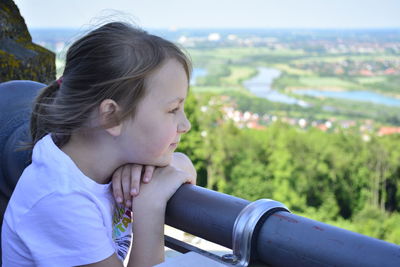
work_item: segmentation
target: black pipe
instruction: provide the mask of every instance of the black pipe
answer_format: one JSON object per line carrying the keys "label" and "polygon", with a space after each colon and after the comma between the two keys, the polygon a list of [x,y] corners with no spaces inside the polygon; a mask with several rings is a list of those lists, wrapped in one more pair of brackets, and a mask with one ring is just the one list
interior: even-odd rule
{"label": "black pipe", "polygon": [[290,213],[282,212],[277,212],[269,217],[262,226],[257,237],[257,248],[258,256],[261,260],[274,266],[386,266],[400,266],[400,246],[333,226]]}
{"label": "black pipe", "polygon": [[178,190],[168,202],[166,214],[166,224],[181,230],[203,238],[226,247],[232,248],[232,235],[233,227],[236,217],[245,206],[250,203],[249,201],[225,194],[206,189],[198,186],[184,185]]}
{"label": "black pipe", "polygon": [[[273,214],[266,219],[255,234],[255,247],[253,251],[262,262],[275,266],[400,266],[400,246],[349,231],[290,213],[281,211]],[[223,246],[232,248],[232,231],[235,220],[239,213],[249,202],[245,200],[192,185],[183,185],[168,202],[166,217],[166,224]]]}

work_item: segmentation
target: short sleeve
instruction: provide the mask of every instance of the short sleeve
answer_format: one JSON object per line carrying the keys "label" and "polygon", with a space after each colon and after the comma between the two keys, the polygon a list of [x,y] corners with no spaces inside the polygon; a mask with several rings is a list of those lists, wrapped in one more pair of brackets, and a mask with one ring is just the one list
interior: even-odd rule
{"label": "short sleeve", "polygon": [[23,216],[17,225],[16,231],[30,251],[35,262],[39,266],[71,266],[88,264],[97,262],[105,259],[112,255],[115,251],[107,228],[100,210],[95,203],[86,196],[81,194],[52,194],[43,198],[33,206],[31,210]]}

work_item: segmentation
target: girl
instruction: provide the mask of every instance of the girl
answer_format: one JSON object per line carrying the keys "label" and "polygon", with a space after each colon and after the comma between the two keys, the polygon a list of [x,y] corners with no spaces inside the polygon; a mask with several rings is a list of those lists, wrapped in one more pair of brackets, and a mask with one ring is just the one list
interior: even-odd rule
{"label": "girl", "polygon": [[[166,203],[182,183],[195,183],[195,171],[189,159],[185,155],[173,153],[182,135],[191,128],[184,112],[184,102],[187,95],[191,65],[184,53],[172,43],[123,23],[114,22],[105,25],[91,32],[74,43],[67,52],[65,69],[62,78],[43,89],[37,98],[31,120],[31,131],[33,143],[32,163],[25,169],[15,189],[5,213],[2,232],[3,266],[122,266],[122,259],[126,256],[130,241],[132,226],[134,233],[128,266],[151,266],[162,262],[164,257],[163,230]],[[132,202],[133,221],[131,226],[132,213],[116,207],[111,194],[110,181],[113,174],[119,184],[122,170],[117,168],[131,163],[156,167],[151,183],[141,184],[140,193]]]}

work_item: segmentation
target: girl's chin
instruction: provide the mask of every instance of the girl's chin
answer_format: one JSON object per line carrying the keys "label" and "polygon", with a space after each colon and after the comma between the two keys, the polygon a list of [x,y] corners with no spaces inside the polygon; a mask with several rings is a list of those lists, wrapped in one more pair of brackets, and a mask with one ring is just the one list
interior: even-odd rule
{"label": "girl's chin", "polygon": [[172,160],[174,152],[173,149],[171,152],[171,150],[161,155],[156,155],[150,156],[152,155],[146,155],[146,157],[131,159],[127,162],[125,163],[137,164],[147,166],[164,167],[170,164]]}
{"label": "girl's chin", "polygon": [[157,167],[164,167],[170,165],[170,164],[172,161],[172,159],[173,153],[168,153],[168,155],[165,155],[155,160],[149,161],[149,163],[143,165],[149,165]]}

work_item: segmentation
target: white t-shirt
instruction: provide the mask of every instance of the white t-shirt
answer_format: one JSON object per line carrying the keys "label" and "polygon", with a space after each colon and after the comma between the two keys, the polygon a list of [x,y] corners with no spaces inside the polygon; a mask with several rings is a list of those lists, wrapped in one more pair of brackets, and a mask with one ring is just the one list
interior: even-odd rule
{"label": "white t-shirt", "polygon": [[71,159],[56,146],[50,134],[41,139],[34,147],[32,157],[32,163],[23,172],[13,193],[5,213],[2,230],[2,261],[4,267],[43,266],[73,266],[93,263],[103,260],[116,253],[121,260],[125,257],[130,246],[132,233],[131,212],[121,207],[117,207],[111,193],[111,184],[99,184],[83,174]]}

